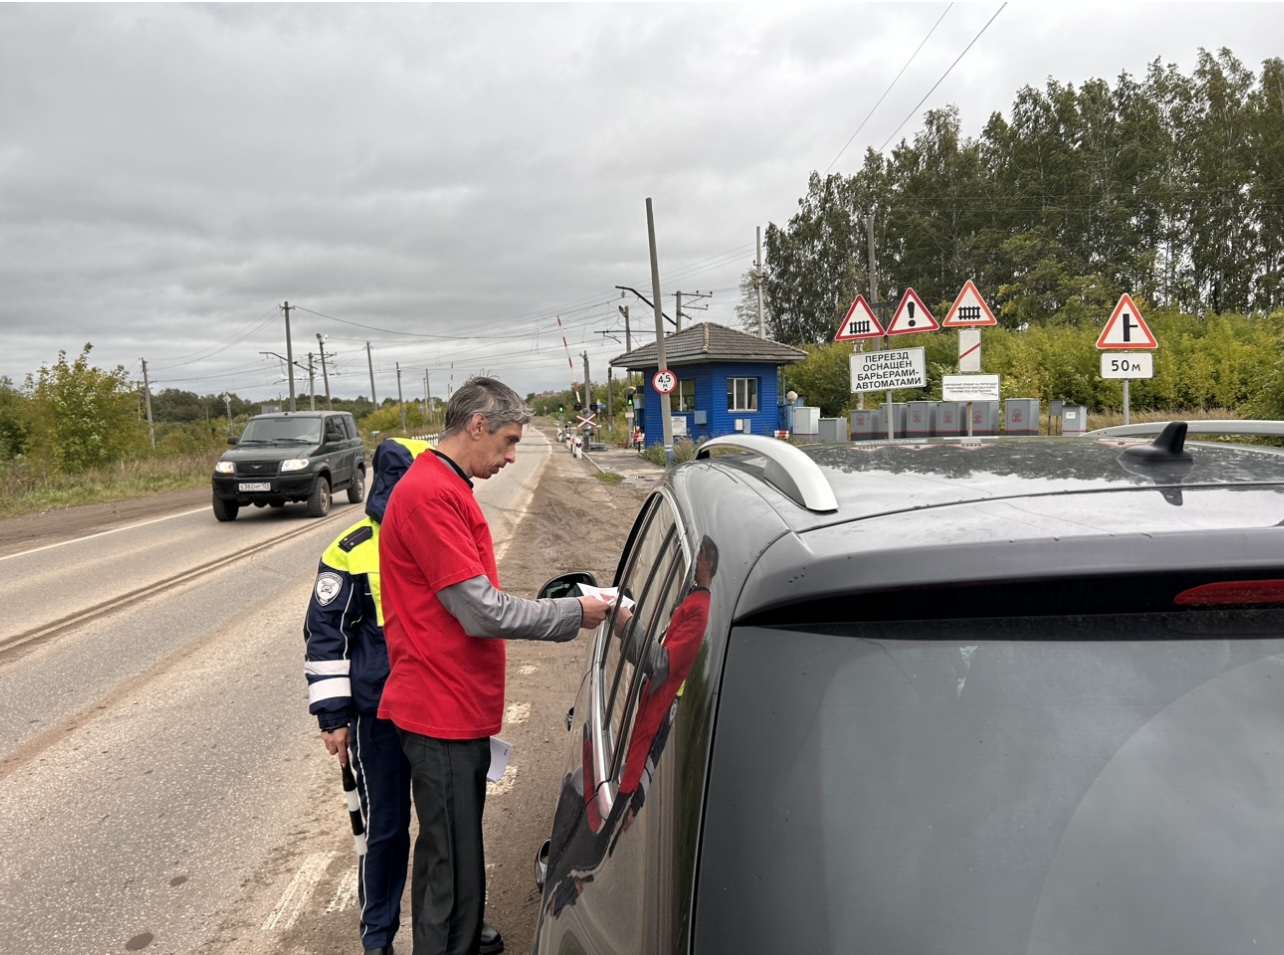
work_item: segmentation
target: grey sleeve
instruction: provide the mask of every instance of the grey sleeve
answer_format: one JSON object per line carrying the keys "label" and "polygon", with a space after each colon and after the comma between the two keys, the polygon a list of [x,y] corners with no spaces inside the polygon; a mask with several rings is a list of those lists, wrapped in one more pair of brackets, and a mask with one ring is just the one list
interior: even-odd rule
{"label": "grey sleeve", "polygon": [[568,641],[576,637],[582,621],[582,609],[577,597],[533,600],[511,596],[494,587],[483,574],[442,589],[437,595],[445,607],[460,623],[468,635],[489,638],[543,640],[558,642]]}
{"label": "grey sleeve", "polygon": [[[646,651],[645,660],[641,662],[642,669],[651,681],[652,688],[657,688],[667,680],[669,672],[669,655],[667,649],[658,640],[652,642]],[[645,633],[630,625],[626,625],[619,637],[625,657],[631,663],[638,667],[642,655],[641,646]],[[630,624],[636,619],[632,617]]]}

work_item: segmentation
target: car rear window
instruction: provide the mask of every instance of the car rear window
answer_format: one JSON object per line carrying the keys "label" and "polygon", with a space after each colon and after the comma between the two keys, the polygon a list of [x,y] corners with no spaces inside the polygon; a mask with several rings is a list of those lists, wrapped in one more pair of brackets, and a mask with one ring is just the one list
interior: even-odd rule
{"label": "car rear window", "polygon": [[730,635],[713,746],[697,890],[695,950],[1036,955],[1246,953],[1284,950],[1284,909],[1277,898],[1284,870],[1284,611],[1269,609],[836,623],[802,628],[740,627]]}

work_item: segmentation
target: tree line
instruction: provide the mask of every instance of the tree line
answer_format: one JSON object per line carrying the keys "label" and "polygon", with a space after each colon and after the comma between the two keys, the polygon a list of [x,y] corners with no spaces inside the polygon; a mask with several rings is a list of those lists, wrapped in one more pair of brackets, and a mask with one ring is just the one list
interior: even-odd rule
{"label": "tree line", "polygon": [[885,154],[870,149],[855,175],[812,173],[797,211],[784,226],[768,225],[764,283],[770,335],[778,341],[797,345],[830,341],[849,302],[877,279],[879,297],[891,300],[912,286],[930,307],[946,309],[967,278],[975,281],[1006,329],[1103,322],[1123,291],[1152,308],[1201,317],[1220,314],[1265,315],[1284,307],[1284,59],[1268,59],[1256,75],[1224,48],[1215,54],[1202,50],[1190,76],[1156,59],[1140,81],[1123,72],[1113,84],[1096,78],[1077,87],[1050,78],[1043,90],[1028,85],[1018,91],[1008,114],[994,113],[976,138],[964,136],[954,106],[926,113],[921,130]]}

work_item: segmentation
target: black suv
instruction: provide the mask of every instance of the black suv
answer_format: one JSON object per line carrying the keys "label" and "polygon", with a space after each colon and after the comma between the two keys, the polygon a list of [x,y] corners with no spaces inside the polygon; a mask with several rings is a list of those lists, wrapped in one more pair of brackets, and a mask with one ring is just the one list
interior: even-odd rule
{"label": "black suv", "polygon": [[218,521],[233,521],[243,505],[280,507],[289,502],[306,502],[310,516],[321,517],[329,513],[333,492],[346,489],[351,504],[364,500],[366,469],[364,446],[353,417],[347,412],[314,412],[308,411],[258,415],[249,420],[240,438],[228,440],[237,447],[222,454],[213,474],[213,511]]}
{"label": "black suv", "polygon": [[[1185,441],[1188,425],[1175,421],[1158,437],[1038,438],[906,441],[798,448],[765,437],[737,436],[704,443],[696,460],[673,469],[636,518],[616,573],[617,609],[593,637],[579,696],[566,721],[572,735],[550,837],[535,864],[543,895],[535,953],[949,952],[953,955],[1160,955],[1284,951],[1284,910],[1274,892],[1284,879],[1284,452],[1269,447]],[[1194,423],[1190,429],[1284,434],[1280,422]],[[556,596],[587,576],[564,575],[540,593]]]}

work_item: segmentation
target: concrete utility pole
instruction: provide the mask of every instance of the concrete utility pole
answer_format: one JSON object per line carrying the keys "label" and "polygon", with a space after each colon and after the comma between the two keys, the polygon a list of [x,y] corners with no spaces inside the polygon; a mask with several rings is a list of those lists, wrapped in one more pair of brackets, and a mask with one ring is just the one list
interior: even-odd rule
{"label": "concrete utility pole", "polygon": [[230,437],[232,430],[232,416],[230,406],[230,397],[226,392],[221,395],[225,403],[228,422],[228,434]]}
{"label": "concrete utility pole", "polygon": [[140,359],[142,367],[142,371],[144,383],[144,392],[146,416],[148,423],[150,443],[153,450],[156,446],[154,432],[154,427],[150,396],[150,390],[147,369],[147,364],[145,359]]}
{"label": "concrete utility pole", "polygon": [[613,381],[612,369],[608,363],[607,385],[606,410],[606,419],[607,429],[613,432],[613,411],[612,388]]}
{"label": "concrete utility pole", "polygon": [[756,277],[758,333],[760,338],[766,338],[765,329],[763,298],[762,246],[761,226],[756,229],[757,244]]}
{"label": "concrete utility pole", "polygon": [[398,361],[396,367],[398,394],[398,403],[400,414],[401,429],[404,435],[407,429],[405,412],[402,394],[401,373]]}
{"label": "concrete utility pole", "polygon": [[315,390],[314,386],[315,380],[315,372],[313,360],[313,353],[307,352],[308,385],[310,406],[310,411],[315,411]]}
{"label": "concrete utility pole", "polygon": [[676,295],[675,322],[676,320],[675,333],[681,332],[682,310],[682,299],[683,293],[679,290]]}
{"label": "concrete utility pole", "polygon": [[[661,296],[652,199],[647,197],[646,202],[648,237],[655,319],[658,370],[666,370],[666,365],[663,314],[660,306]],[[660,409],[666,468],[672,468],[674,464],[673,429],[671,414],[670,394],[660,394]]]}
{"label": "concrete utility pole", "polygon": [[427,397],[429,412],[429,423],[432,424],[433,416],[430,385],[430,377],[427,371],[425,373],[425,388]]}
{"label": "concrete utility pole", "polygon": [[369,340],[366,344],[371,391],[371,402],[375,409],[379,408],[375,390],[375,383],[371,353]]}
{"label": "concrete utility pole", "polygon": [[327,410],[333,410],[330,390],[328,382],[328,371],[326,365],[326,360],[324,350],[324,346],[325,336],[317,332],[316,337],[318,341],[320,354],[320,363],[322,368],[325,391],[327,406]]}
{"label": "concrete utility pole", "polygon": [[285,321],[285,326],[287,350],[286,357],[289,383],[290,412],[296,411],[296,398],[293,371],[292,344],[290,330],[289,315],[291,308],[287,300],[283,306]]}
{"label": "concrete utility pole", "polygon": [[629,305],[619,305],[617,307],[625,322],[626,340],[626,351],[631,352],[632,350]]}
{"label": "concrete utility pole", "polygon": [[[589,358],[586,350],[582,355],[584,366],[584,379],[585,385],[583,405],[586,413],[586,418],[595,410],[593,405],[592,398]],[[584,429],[586,433],[590,431],[590,426],[586,425]]]}
{"label": "concrete utility pole", "polygon": [[[690,300],[697,300],[705,298],[711,298],[711,293],[701,293],[697,291],[693,293],[686,293],[679,291],[675,293],[676,295],[676,324],[675,333],[681,331],[681,322],[683,315],[683,299],[685,295]],[[707,310],[707,306],[693,306],[688,303],[688,309],[693,308],[700,310]]]}

